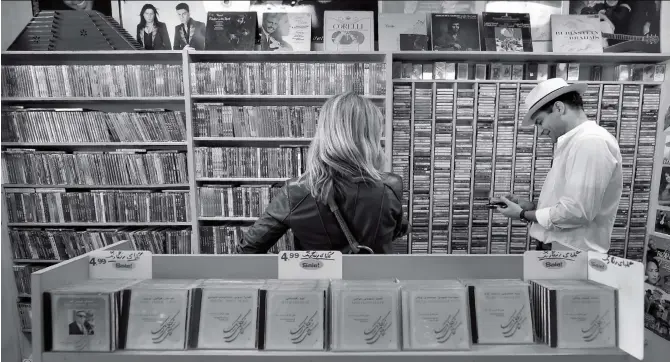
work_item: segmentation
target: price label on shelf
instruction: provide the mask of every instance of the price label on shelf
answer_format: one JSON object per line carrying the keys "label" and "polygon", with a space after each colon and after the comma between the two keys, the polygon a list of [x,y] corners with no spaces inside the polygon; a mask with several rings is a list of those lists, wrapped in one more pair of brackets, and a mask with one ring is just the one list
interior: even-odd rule
{"label": "price label on shelf", "polygon": [[342,253],[338,251],[283,251],[278,254],[278,279],[342,279]]}
{"label": "price label on shelf", "polygon": [[98,250],[90,253],[89,264],[89,279],[152,279],[152,253],[148,251],[110,250]]}

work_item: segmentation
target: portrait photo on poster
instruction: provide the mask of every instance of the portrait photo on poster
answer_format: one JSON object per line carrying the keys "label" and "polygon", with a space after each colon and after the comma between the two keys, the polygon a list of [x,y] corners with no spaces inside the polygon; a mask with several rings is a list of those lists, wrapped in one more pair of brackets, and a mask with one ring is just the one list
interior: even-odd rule
{"label": "portrait photo on poster", "polygon": [[69,331],[68,332],[69,335],[95,335],[94,320],[94,313],[90,310],[81,309],[71,310],[72,322],[68,326]]}
{"label": "portrait photo on poster", "polygon": [[656,334],[665,339],[670,341],[670,336],[669,332],[670,324],[670,239],[659,236],[650,235],[647,244],[647,248],[645,258],[645,293],[644,297],[645,327]]}
{"label": "portrait photo on poster", "polygon": [[187,47],[197,50],[205,50],[206,24],[207,12],[223,8],[211,6],[222,2],[216,1],[150,1],[120,0],[120,22],[124,29],[135,36],[137,40],[145,50],[181,50]]}
{"label": "portrait photo on poster", "polygon": [[97,11],[107,16],[112,16],[112,6],[118,6],[118,0],[32,0],[33,15],[37,15],[38,11],[61,10],[81,10],[79,11],[93,10]]}
{"label": "portrait photo on poster", "polygon": [[604,52],[631,52],[656,53],[660,52],[660,14],[661,0],[646,0],[642,1],[624,0],[569,0],[569,14],[598,15],[600,19],[601,29],[603,38],[606,42]]}

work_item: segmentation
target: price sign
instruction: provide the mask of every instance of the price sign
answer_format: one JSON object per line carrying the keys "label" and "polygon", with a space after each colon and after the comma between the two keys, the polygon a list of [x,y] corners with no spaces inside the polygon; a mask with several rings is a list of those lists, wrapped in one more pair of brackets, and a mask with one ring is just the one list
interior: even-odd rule
{"label": "price sign", "polygon": [[152,253],[148,251],[110,250],[98,250],[90,253],[89,264],[89,279],[152,279]]}
{"label": "price sign", "polygon": [[338,251],[284,251],[278,254],[278,279],[342,279],[342,254]]}
{"label": "price sign", "polygon": [[586,267],[587,257],[587,253],[580,251],[528,251],[524,253],[524,267],[523,265],[524,280],[535,279],[577,279],[582,280],[587,279],[587,271]]}

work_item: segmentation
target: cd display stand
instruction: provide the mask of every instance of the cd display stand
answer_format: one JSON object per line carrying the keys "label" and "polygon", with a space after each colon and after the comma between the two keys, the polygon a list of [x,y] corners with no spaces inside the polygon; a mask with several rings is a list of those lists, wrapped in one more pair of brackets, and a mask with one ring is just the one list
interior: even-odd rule
{"label": "cd display stand", "polygon": [[[438,352],[409,352],[361,353],[310,352],[233,351],[213,350],[156,351],[120,351],[104,353],[90,352],[44,352],[44,343],[42,293],[51,289],[89,279],[89,255],[85,254],[47,269],[32,274],[33,334],[33,362],[83,362],[87,361],[108,362],[197,362],[228,360],[237,361],[360,361],[405,361],[409,359],[417,361],[513,361],[618,362],[630,361],[632,357],[617,348],[595,349],[554,349],[541,344],[521,345],[474,345],[470,351]],[[344,255],[343,260],[343,279],[358,280],[362,279],[371,280],[394,278],[409,280],[471,278],[519,279],[524,277],[523,255],[500,255],[496,256],[476,255],[419,255],[413,256],[383,255],[372,257]],[[205,255],[153,255],[153,279],[250,278],[277,278],[277,257],[270,255],[215,256]],[[124,241],[106,247],[113,250],[128,250],[130,245]]]}

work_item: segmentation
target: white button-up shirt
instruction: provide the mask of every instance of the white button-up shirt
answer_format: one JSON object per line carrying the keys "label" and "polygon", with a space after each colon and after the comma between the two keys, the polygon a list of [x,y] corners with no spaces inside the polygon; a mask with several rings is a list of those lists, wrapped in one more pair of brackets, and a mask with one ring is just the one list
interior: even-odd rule
{"label": "white button-up shirt", "polygon": [[617,141],[609,132],[592,121],[587,121],[557,139],[555,150],[553,164],[542,188],[537,207],[536,216],[538,222],[531,225],[530,232],[531,236],[545,243],[559,243],[572,249],[605,253],[609,250],[612,231],[623,188],[622,159]]}

